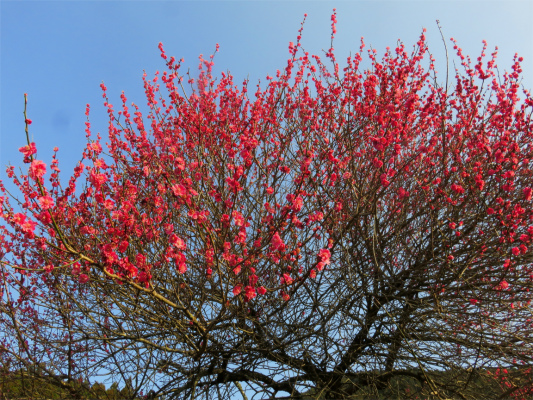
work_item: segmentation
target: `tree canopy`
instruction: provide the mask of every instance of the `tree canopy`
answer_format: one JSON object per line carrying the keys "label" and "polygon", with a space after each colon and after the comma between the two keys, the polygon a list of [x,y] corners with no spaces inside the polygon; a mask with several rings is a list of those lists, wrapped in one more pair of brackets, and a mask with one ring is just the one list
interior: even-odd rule
{"label": "tree canopy", "polygon": [[531,311],[533,214],[532,202],[533,98],[520,87],[520,58],[516,56],[511,71],[497,76],[496,51],[486,60],[486,42],[479,58],[473,63],[454,42],[458,69],[440,82],[423,34],[409,52],[401,42],[378,59],[377,50],[364,51],[365,45],[341,67],[333,50],[336,16],[332,14],[332,45],[323,58],[309,55],[301,46],[301,29],[296,42],[290,42],[287,65],[250,92],[248,81],[238,86],[229,72],[213,77],[213,56],[200,60],[198,76],[180,73],[181,63],[160,48],[167,70],[150,80],[143,76],[149,114],[144,118],[137,105],[129,105],[123,92],[119,108],[110,103],[105,85],[101,85],[109,118],[106,150],[100,136],[92,137],[90,122],[86,122],[87,145],[71,177],[62,180],[56,151],[49,165],[38,157],[36,144],[29,140],[30,120],[25,109],[27,144],[20,149],[28,168],[17,174],[13,165],[6,170],[22,196],[10,195],[2,183],[0,239],[0,364],[34,370],[34,377],[44,381],[61,380],[73,396],[81,396],[73,382],[89,379],[104,371],[116,382],[130,382],[129,396],[176,398],[331,399],[376,397],[473,399],[488,391],[506,397],[524,398],[532,393],[531,370],[533,348]]}

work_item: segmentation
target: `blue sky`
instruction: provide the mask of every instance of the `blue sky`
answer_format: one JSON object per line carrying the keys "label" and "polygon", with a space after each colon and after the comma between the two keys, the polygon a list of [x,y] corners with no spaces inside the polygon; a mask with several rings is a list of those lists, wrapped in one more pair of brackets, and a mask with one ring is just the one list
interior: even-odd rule
{"label": "blue sky", "polygon": [[322,49],[329,48],[331,9],[337,7],[338,22],[335,46],[338,59],[345,59],[349,53],[358,51],[360,36],[381,54],[400,39],[411,49],[424,27],[428,29],[427,38],[443,80],[445,69],[445,52],[435,21],[439,19],[446,38],[455,37],[465,52],[475,58],[481,52],[483,38],[488,41],[490,53],[495,46],[499,47],[499,65],[501,70],[509,69],[515,51],[524,58],[525,87],[533,90],[533,1],[520,1],[299,1],[58,1],[12,1],[0,0],[1,20],[0,179],[5,179],[5,164],[21,165],[22,158],[17,149],[25,143],[23,114],[23,93],[29,93],[28,115],[33,121],[31,132],[39,150],[39,157],[48,163],[54,146],[60,147],[59,158],[64,173],[70,173],[84,146],[85,104],[90,103],[93,134],[106,131],[106,115],[99,85],[104,80],[112,103],[118,106],[120,93],[124,89],[129,103],[146,104],[141,79],[144,69],[150,78],[156,70],[165,70],[156,45],[162,41],[168,54],[185,60],[184,66],[196,71],[198,54],[208,55],[214,51],[216,43],[220,43],[220,50],[215,59],[215,71],[230,70],[238,83],[248,76],[252,84],[283,67],[288,54],[288,43],[295,40],[304,13],[308,14],[302,41],[304,48],[312,54],[322,54]]}

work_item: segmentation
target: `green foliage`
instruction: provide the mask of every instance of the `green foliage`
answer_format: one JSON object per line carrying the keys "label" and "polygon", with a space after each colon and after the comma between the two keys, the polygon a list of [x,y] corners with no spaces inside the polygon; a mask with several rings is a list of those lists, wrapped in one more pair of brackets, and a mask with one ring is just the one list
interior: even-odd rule
{"label": "green foliage", "polygon": [[[366,375],[360,374],[351,378],[343,378],[343,390],[348,393],[354,393],[345,399],[354,400],[364,400],[368,399],[377,400],[389,400],[396,399],[400,400],[414,399],[418,400],[425,399],[455,399],[452,393],[462,387],[468,389],[470,394],[480,399],[504,399],[511,398],[512,393],[507,385],[502,383],[496,368],[485,368],[481,369],[471,369],[459,371],[426,371],[424,374],[421,370],[400,371],[386,383],[377,381],[368,383],[368,378],[377,374],[370,374]],[[525,387],[531,384],[531,378],[527,378],[527,371],[514,368],[509,370],[509,380],[513,383],[512,387]],[[304,400],[321,400],[326,398],[318,389],[311,389],[304,394]],[[434,389],[428,381],[439,382],[437,389],[439,396],[436,395]]]}
{"label": "green foliage", "polygon": [[116,381],[107,389],[103,383],[96,382],[92,385],[87,381],[61,379],[59,376],[52,379],[39,376],[31,371],[19,369],[15,371],[1,371],[0,384],[0,400],[27,399],[45,399],[49,400],[64,399],[77,399],[84,400],[88,399],[111,400],[140,399],[136,396],[131,386],[127,384],[120,390],[119,385]]}

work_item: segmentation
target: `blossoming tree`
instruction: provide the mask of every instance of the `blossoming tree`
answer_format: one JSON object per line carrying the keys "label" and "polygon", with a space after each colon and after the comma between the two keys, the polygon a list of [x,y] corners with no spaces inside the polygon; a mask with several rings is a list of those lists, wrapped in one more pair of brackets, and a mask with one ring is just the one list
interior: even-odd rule
{"label": "blossoming tree", "polygon": [[[412,398],[476,398],[482,390],[520,398],[532,393],[527,366],[533,364],[533,324],[530,305],[533,271],[530,244],[533,239],[532,178],[533,142],[533,97],[519,85],[521,59],[515,57],[512,71],[496,77],[495,51],[487,62],[484,51],[474,64],[455,46],[459,67],[450,83],[439,85],[423,33],[410,53],[401,43],[378,60],[375,50],[368,51],[369,67],[363,70],[364,43],[341,71],[332,47],[323,60],[302,50],[299,38],[290,45],[287,67],[250,92],[246,82],[237,86],[228,72],[216,80],[212,74],[213,59],[200,59],[198,78],[180,74],[180,63],[160,49],[168,70],[151,80],[143,79],[150,112],[146,117],[121,94],[122,104],[115,109],[102,86],[109,117],[107,150],[85,124],[88,143],[71,177],[61,181],[57,157],[45,164],[31,140],[20,149],[29,172],[17,174],[12,166],[7,171],[22,195],[13,198],[2,185],[0,239],[0,364],[33,371],[32,379],[49,382],[80,396],[75,382],[106,372],[116,381],[129,382],[132,397],[199,398],[351,398],[384,395]],[[27,138],[31,122],[25,114]],[[336,19],[332,15],[332,44]]]}

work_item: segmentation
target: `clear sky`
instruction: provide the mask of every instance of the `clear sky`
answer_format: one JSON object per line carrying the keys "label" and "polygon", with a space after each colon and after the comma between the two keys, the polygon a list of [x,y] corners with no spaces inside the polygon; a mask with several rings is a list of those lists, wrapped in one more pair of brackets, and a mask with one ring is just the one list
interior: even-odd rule
{"label": "clear sky", "polygon": [[289,41],[295,41],[304,13],[308,14],[302,41],[304,48],[312,54],[323,54],[321,50],[329,48],[331,10],[337,7],[338,21],[335,49],[339,60],[358,50],[360,36],[381,54],[400,39],[410,48],[416,41],[423,27],[427,28],[428,42],[444,81],[445,52],[435,20],[439,19],[446,39],[455,37],[464,51],[475,59],[481,51],[483,38],[489,42],[489,55],[495,46],[499,47],[499,66],[502,71],[509,68],[515,52],[524,57],[524,86],[533,90],[533,1],[464,1],[231,1],[0,1],[1,28],[0,179],[5,179],[5,164],[22,165],[22,158],[17,149],[24,145],[23,94],[28,93],[28,115],[33,121],[31,132],[39,150],[39,157],[48,164],[53,146],[58,146],[63,173],[70,173],[84,146],[85,104],[91,103],[93,134],[106,131],[106,116],[99,84],[105,82],[112,103],[118,106],[120,93],[124,90],[129,100],[141,105],[146,104],[141,79],[144,69],[150,78],[156,70],[165,70],[157,45],[163,42],[168,55],[186,59],[184,66],[196,71],[198,54],[208,55],[214,51],[216,43],[220,43],[220,50],[215,59],[215,71],[230,70],[238,83],[248,76],[254,86],[258,79],[285,67]]}

